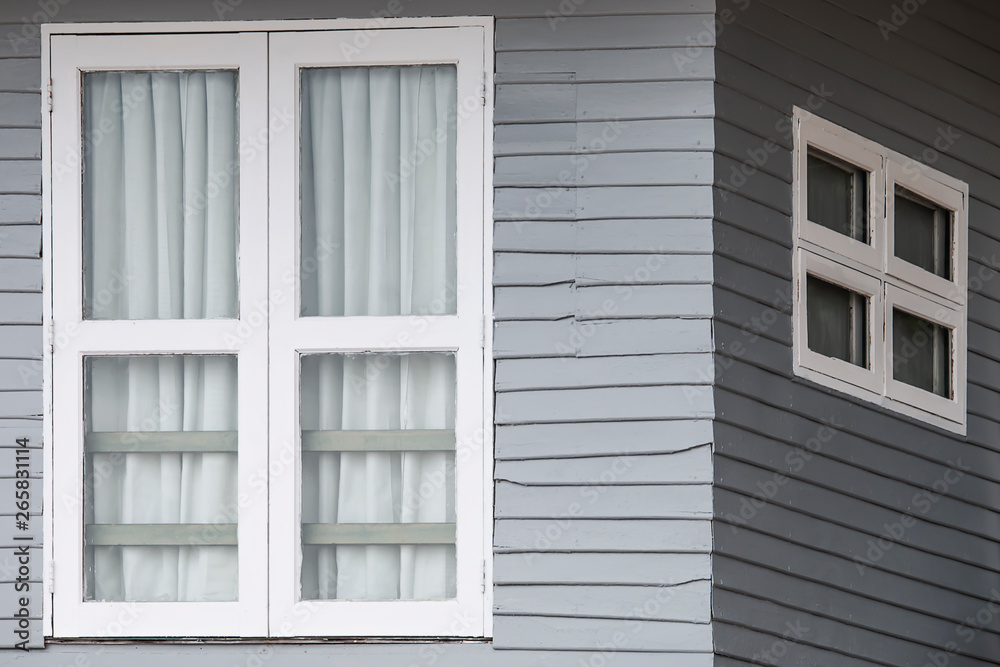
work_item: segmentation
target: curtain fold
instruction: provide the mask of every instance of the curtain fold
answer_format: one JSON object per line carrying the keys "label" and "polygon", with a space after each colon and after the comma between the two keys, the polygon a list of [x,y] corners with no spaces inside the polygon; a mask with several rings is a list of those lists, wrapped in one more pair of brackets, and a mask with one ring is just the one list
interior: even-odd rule
{"label": "curtain fold", "polygon": [[[87,319],[181,319],[235,317],[237,313],[237,82],[235,72],[99,72],[84,75],[84,309]],[[155,439],[157,431],[236,431],[236,357],[153,356],[149,357],[91,357],[88,361],[88,431],[132,432],[134,441]],[[91,453],[88,463],[87,523],[112,524],[231,523],[236,521],[236,454],[146,453]],[[95,546],[89,551],[87,596],[99,600],[234,600],[237,593],[236,546]]]}
{"label": "curtain fold", "polygon": [[[454,355],[443,353],[412,353],[400,355],[307,355],[302,360],[302,426],[304,430],[397,430],[454,429],[455,383]],[[303,452],[302,523],[455,523],[454,451],[419,452]],[[450,545],[305,546],[303,556],[302,590],[304,599],[441,599],[455,596],[454,547]]]}
{"label": "curtain fold", "polygon": [[[456,236],[456,69],[452,66],[335,68],[302,71],[301,258],[302,314],[309,317],[455,314]],[[311,355],[302,358],[301,422],[303,430],[381,430],[454,429],[455,361],[452,354],[415,353],[402,355]],[[302,523],[454,523],[454,452],[306,452],[303,456]],[[441,599],[455,596],[455,545],[304,545],[302,569],[303,599]]]}
{"label": "curtain fold", "polygon": [[302,74],[301,185],[301,262],[302,314],[306,316],[409,315],[438,315],[456,313],[456,72],[453,66],[305,69]]}
{"label": "curtain fold", "polygon": [[[455,70],[454,66],[310,69],[302,76],[302,301],[304,316],[453,314],[456,308]],[[236,80],[234,72],[107,73],[86,74],[84,210],[85,316],[91,319],[171,319],[237,316],[237,180]],[[322,430],[454,429],[455,361],[451,353],[304,356],[302,371],[302,428]],[[236,430],[236,357],[174,356],[90,359],[88,430],[130,431],[145,439],[160,431]],[[303,464],[303,523],[454,523],[454,452],[322,452]],[[89,455],[87,523],[235,523],[236,454],[102,454]],[[455,596],[455,545],[307,546],[303,555],[303,597],[354,599],[441,599]],[[235,546],[94,547],[89,550],[88,597],[107,600],[234,600],[238,589]]]}

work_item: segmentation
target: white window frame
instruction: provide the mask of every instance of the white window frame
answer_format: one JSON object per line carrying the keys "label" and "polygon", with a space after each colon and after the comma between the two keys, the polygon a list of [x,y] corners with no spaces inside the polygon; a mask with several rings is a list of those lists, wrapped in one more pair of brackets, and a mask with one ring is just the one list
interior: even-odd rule
{"label": "white window frame", "polygon": [[885,308],[885,326],[887,346],[885,357],[885,375],[887,383],[887,393],[898,400],[922,408],[956,422],[961,421],[964,415],[964,406],[955,401],[918,388],[893,378],[893,310],[897,309],[942,326],[951,331],[950,382],[954,392],[966,382],[966,363],[959,363],[959,357],[964,361],[964,351],[966,347],[966,330],[964,313],[958,309],[948,307],[889,283],[886,287]]}
{"label": "white window frame", "polygon": [[[867,188],[869,199],[867,208],[870,243],[865,243],[808,220],[808,199],[804,190],[794,205],[798,226],[798,238],[842,256],[851,258],[868,267],[877,270],[882,266],[882,256],[886,241],[884,226],[877,224],[883,213],[879,205],[881,199],[870,194],[882,192],[884,184],[883,164],[878,145],[831,124],[821,123],[796,123],[799,142],[805,147],[811,146],[825,153],[864,170],[869,173]],[[808,160],[804,156],[796,162],[797,183],[807,183]]]}
{"label": "white window frame", "polygon": [[[455,315],[380,317],[298,317],[300,296],[273,305],[270,342],[272,364],[271,397],[271,443],[298,443],[299,355],[320,353],[448,351],[456,353],[456,439],[460,457],[482,440],[481,411],[484,387],[482,266],[484,191],[482,173],[466,167],[485,164],[483,137],[465,128],[483,126],[484,105],[481,100],[483,44],[482,27],[468,27],[403,31],[374,38],[361,53],[353,53],[353,45],[364,36],[360,30],[329,33],[271,32],[270,91],[273,117],[297,107],[301,68],[314,67],[454,63],[457,67],[459,126],[456,152],[458,168],[457,311]],[[301,561],[300,526],[281,518],[299,515],[299,475],[275,475],[271,481],[271,554],[270,607],[272,636],[285,637],[324,634],[322,629],[334,627],[343,636],[481,636],[484,610],[482,604],[484,526],[481,509],[485,498],[484,477],[467,475],[457,460],[457,596],[455,600],[385,602],[333,600],[298,601]],[[279,286],[286,275],[298,276],[299,165],[297,129],[274,134],[270,145],[271,177],[271,283]]]}
{"label": "white window frame", "polygon": [[[968,185],[886,148],[800,108],[794,108],[793,261],[793,371],[796,375],[955,433],[966,433],[968,214]],[[810,274],[869,297],[870,354],[868,370],[816,353],[808,348],[805,284]],[[807,220],[807,152],[810,147],[869,171],[869,222],[871,245],[864,244]],[[945,398],[896,380],[892,377],[892,312],[893,306],[952,330],[952,397]],[[952,212],[952,279],[941,278],[894,256],[894,192],[897,185]]]}
{"label": "white window frame", "polygon": [[[251,639],[269,637],[488,637],[492,635],[492,358],[486,351],[492,349],[492,125],[493,21],[491,17],[181,23],[55,24],[43,26],[42,67],[56,85],[55,107],[69,114],[43,113],[43,183],[43,273],[50,292],[43,313],[49,340],[44,356],[45,503],[52,509],[45,518],[44,556],[48,575],[42,625],[48,637],[218,637]],[[298,318],[298,281],[287,283],[298,267],[298,234],[280,234],[296,227],[298,192],[297,130],[265,129],[277,116],[276,92],[297,102],[297,83],[277,81],[273,63],[291,64],[267,45],[270,38],[337,49],[326,65],[457,63],[459,88],[460,119],[458,154],[458,310],[455,316],[331,318]],[[240,137],[265,136],[262,159],[240,158],[240,318],[232,320],[122,322],[83,321],[79,170],[61,180],[57,175],[79,152],[62,156],[63,148],[81,143],[78,101],[80,69],[215,69],[240,67]],[[298,464],[293,475],[272,472],[289,469],[289,447],[298,458],[297,395],[298,354],[316,352],[404,352],[409,351],[454,351],[457,365],[458,597],[447,601],[294,601],[298,585]],[[240,456],[238,465],[241,494],[264,475],[273,493],[239,508],[240,601],[197,603],[82,603],[82,513],[59,502],[68,488],[82,494],[82,355],[92,354],[238,354]],[[74,48],[100,42],[93,60],[66,55]],[[74,96],[62,94],[67,76],[77,80]],[[271,310],[267,326],[261,327],[261,303]],[[245,335],[247,329],[269,330],[267,335]],[[294,299],[274,294],[292,288]]]}
{"label": "white window frame", "polygon": [[[921,289],[925,292],[962,305],[965,301],[968,269],[967,226],[965,207],[965,194],[936,178],[933,173],[917,168],[914,161],[907,163],[887,157],[886,166],[886,216],[888,221],[894,221],[895,186],[899,186],[947,210],[956,212],[952,219],[952,275],[952,279],[943,278],[913,265],[898,257],[891,250],[895,245],[894,224],[887,224],[887,271],[889,275]],[[966,261],[953,261],[964,257]]]}
{"label": "white window frame", "polygon": [[[869,332],[872,328],[871,322],[882,321],[882,285],[880,281],[866,274],[850,269],[843,265],[819,255],[798,249],[797,278],[802,288],[796,291],[796,312],[806,313],[806,277],[811,275],[867,297],[867,317]],[[807,327],[798,325],[794,329],[797,360],[800,367],[813,370],[825,376],[837,377],[852,385],[876,393],[880,392],[884,381],[882,364],[877,362],[880,351],[876,336],[867,335],[868,368],[864,368],[844,360],[823,355],[808,348]]]}

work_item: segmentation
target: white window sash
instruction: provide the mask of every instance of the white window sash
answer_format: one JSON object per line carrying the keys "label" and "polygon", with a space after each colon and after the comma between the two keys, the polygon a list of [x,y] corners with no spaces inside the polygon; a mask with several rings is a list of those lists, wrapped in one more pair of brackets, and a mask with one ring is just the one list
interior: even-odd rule
{"label": "white window sash", "polygon": [[[48,445],[52,483],[51,518],[51,557],[54,563],[52,619],[55,637],[261,636],[267,632],[266,589],[260,582],[266,580],[267,498],[253,492],[252,479],[266,469],[267,392],[261,380],[267,373],[266,335],[255,331],[254,305],[266,299],[265,247],[248,241],[266,236],[266,207],[267,159],[240,157],[240,320],[84,321],[82,316],[81,129],[82,70],[239,69],[239,129],[241,139],[267,130],[266,38],[262,35],[233,34],[229,35],[52,36],[50,60],[54,97],[60,100],[51,114],[50,182],[52,197],[51,245],[52,299],[51,322],[56,343],[52,356],[52,437]],[[239,497],[248,499],[238,507],[238,602],[83,602],[83,584],[84,402],[83,357],[95,355],[170,354],[180,353],[236,354],[238,366]]]}
{"label": "white window sash", "polygon": [[[942,417],[957,423],[963,422],[966,410],[966,368],[967,328],[964,314],[961,309],[945,306],[892,284],[887,284],[885,303],[885,331],[886,349],[885,360],[886,394],[891,399]],[[893,309],[901,310],[951,330],[951,385],[953,389],[953,398],[946,398],[894,379],[893,374]]]}
{"label": "white window sash", "polygon": [[[841,264],[801,249],[797,251],[796,262],[797,288],[795,309],[794,330],[795,361],[798,372],[810,371],[835,378],[877,395],[883,391],[883,347],[881,338],[883,310],[881,282],[877,279]],[[808,345],[806,290],[807,278],[809,274],[868,297],[867,317],[868,323],[868,359],[870,368],[864,368],[840,359],[825,356],[810,349]]]}
{"label": "white window sash", "polygon": [[[931,296],[942,297],[959,305],[964,304],[966,297],[968,262],[968,229],[966,201],[967,190],[959,190],[937,178],[915,160],[906,163],[891,158],[887,163],[885,188],[887,231],[887,272],[892,276],[924,290]],[[895,256],[894,250],[895,244],[895,185],[953,212],[951,253],[952,279],[945,279]]]}
{"label": "white window sash", "polygon": [[[883,269],[883,250],[885,242],[884,225],[878,224],[884,215],[881,203],[881,194],[884,189],[883,161],[876,145],[825,120],[796,109],[794,124],[796,134],[794,155],[795,179],[793,190],[797,238],[814,243],[842,256],[851,258],[860,265],[876,270]],[[809,146],[868,171],[868,224],[871,244],[861,242],[808,220],[808,159]]]}
{"label": "white window sash", "polygon": [[[272,115],[298,111],[300,67],[385,65],[456,64],[458,93],[457,179],[457,313],[449,316],[357,317],[299,317],[298,213],[299,191],[298,125],[271,136],[270,271],[272,286],[287,286],[289,296],[274,304],[270,320],[271,398],[270,452],[272,469],[285,471],[271,477],[270,636],[482,636],[489,631],[484,577],[490,533],[483,515],[492,515],[491,503],[486,494],[490,439],[484,432],[484,411],[490,379],[482,345],[486,292],[484,256],[484,212],[488,203],[485,142],[490,121],[482,101],[484,73],[493,69],[484,59],[493,38],[487,25],[385,32],[369,36],[357,30],[320,33],[278,32],[270,35],[270,84]],[[301,566],[298,395],[299,354],[321,352],[404,352],[409,351],[455,351],[456,357],[457,599],[438,601],[299,600]]]}

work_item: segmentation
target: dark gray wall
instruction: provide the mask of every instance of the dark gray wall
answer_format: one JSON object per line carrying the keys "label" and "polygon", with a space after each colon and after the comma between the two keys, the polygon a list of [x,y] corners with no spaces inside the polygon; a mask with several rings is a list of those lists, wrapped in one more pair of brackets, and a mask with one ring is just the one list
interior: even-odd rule
{"label": "dark gray wall", "polygon": [[[719,3],[720,20],[730,19],[718,36],[716,106],[715,278],[716,412],[714,593],[716,664],[971,666],[1000,664],[1000,284],[1000,40],[1000,10],[995,3],[936,0],[724,0]],[[970,184],[970,252],[968,437],[956,437],[793,377],[790,324],[791,246],[791,109],[822,101],[816,113],[888,147],[928,163]],[[959,138],[945,150],[933,149],[935,138],[952,131]],[[732,171],[745,163],[751,176],[744,182]],[[772,155],[762,150],[769,140],[780,146]]]}
{"label": "dark gray wall", "polygon": [[[495,185],[496,417],[495,630],[493,643],[279,647],[280,664],[311,664],[336,658],[341,665],[602,665],[706,667],[713,662],[710,618],[712,438],[712,300],[713,0],[569,0],[498,2],[322,2],[318,0],[206,0],[153,3],[128,0],[52,0],[44,11],[38,2],[4,0],[0,10],[0,37],[32,33],[31,19],[39,10],[54,21],[183,20],[365,17],[401,5],[400,15],[496,15]],[[25,268],[0,266],[0,289],[23,289],[2,312],[18,324],[0,328],[0,355],[36,363],[41,347],[38,247],[39,93],[37,41],[29,40],[16,55],[5,38],[0,46],[0,96],[0,126],[28,129],[0,129],[0,156],[24,162],[0,162],[4,195],[0,195],[0,223],[14,223],[2,251],[27,256]],[[206,646],[161,647],[52,644],[44,651],[14,656],[20,665],[55,665],[100,655],[92,664],[115,665],[150,659],[198,665],[253,664],[252,647]],[[22,387],[18,375],[1,370],[3,381],[18,391],[0,395],[0,417],[23,418],[41,413],[40,374]]]}

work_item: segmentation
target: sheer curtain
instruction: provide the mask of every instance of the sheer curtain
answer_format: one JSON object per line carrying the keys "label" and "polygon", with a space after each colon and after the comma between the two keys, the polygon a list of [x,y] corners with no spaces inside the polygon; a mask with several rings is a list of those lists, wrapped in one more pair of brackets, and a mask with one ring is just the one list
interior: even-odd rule
{"label": "sheer curtain", "polygon": [[[453,65],[404,67],[304,69],[302,76],[301,193],[302,314],[306,316],[442,315],[456,313],[456,71]],[[454,429],[455,361],[449,353],[319,355],[302,357],[302,429],[400,431],[399,443],[405,443],[406,430]],[[454,451],[410,451],[403,450],[304,453],[302,497],[303,523],[454,523]],[[455,596],[455,545],[303,545],[302,598],[379,599],[441,599]]]}
{"label": "sheer curtain", "polygon": [[[302,358],[302,427],[307,430],[388,430],[453,429],[455,400],[454,356],[440,353],[418,353],[403,355],[312,355]],[[304,452],[302,483],[302,522],[308,523],[455,523],[454,452],[381,451],[373,452]],[[455,554],[453,545],[365,545],[303,546],[303,599],[441,599],[455,596]]]}
{"label": "sheer curtain", "polygon": [[[234,357],[161,356],[94,358],[89,359],[90,427],[94,432],[131,432],[133,443],[155,442],[158,432],[236,431],[236,362]],[[206,541],[217,526],[235,522],[237,507],[236,453],[93,453],[88,467],[94,484],[87,523],[104,524],[206,524]],[[237,550],[235,546],[94,546],[88,568],[91,600],[167,601],[235,600],[237,595]]]}
{"label": "sheer curtain", "polygon": [[[183,319],[236,317],[237,311],[237,80],[235,72],[103,72],[84,75],[84,314],[89,319]],[[88,359],[88,433],[123,432],[131,435],[121,441],[155,449],[159,432],[236,431],[236,366],[235,357],[163,356]],[[86,523],[113,524],[229,523],[236,522],[236,453],[137,453],[124,446],[121,451],[88,453]],[[88,551],[88,597],[101,600],[231,600],[236,598],[236,546],[128,546],[93,546]]]}
{"label": "sheer curtain", "polygon": [[307,316],[408,315],[455,314],[456,238],[456,71],[454,66],[411,67],[305,69],[302,75],[301,185],[302,267],[302,314]]}

